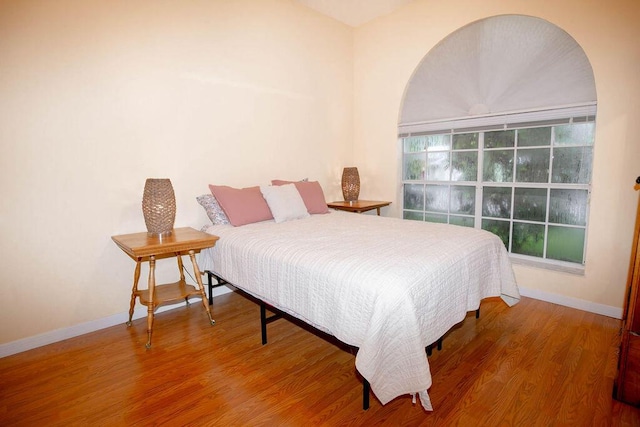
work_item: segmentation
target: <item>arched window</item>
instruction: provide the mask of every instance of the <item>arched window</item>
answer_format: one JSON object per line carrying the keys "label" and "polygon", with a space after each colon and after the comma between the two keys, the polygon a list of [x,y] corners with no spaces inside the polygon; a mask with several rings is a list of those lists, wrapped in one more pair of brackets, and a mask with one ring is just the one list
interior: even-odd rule
{"label": "arched window", "polygon": [[405,219],[439,222],[486,229],[500,236],[515,260],[571,271],[581,271],[584,263],[596,113],[596,93],[592,69],[584,52],[574,39],[561,29],[542,19],[517,15],[503,15],[475,22],[451,34],[429,52],[417,68],[406,89],[399,128],[399,138],[402,145],[403,189],[403,215]]}

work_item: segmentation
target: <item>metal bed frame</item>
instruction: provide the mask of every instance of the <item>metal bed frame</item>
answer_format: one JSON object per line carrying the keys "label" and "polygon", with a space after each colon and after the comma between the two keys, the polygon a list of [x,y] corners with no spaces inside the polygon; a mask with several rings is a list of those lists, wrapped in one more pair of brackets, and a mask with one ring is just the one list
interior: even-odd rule
{"label": "metal bed frame", "polygon": [[[207,276],[208,296],[208,304],[213,306],[213,289],[222,286],[229,285],[236,289],[244,295],[258,304],[260,308],[261,336],[262,345],[267,345],[267,325],[281,318],[286,317],[297,322],[301,322],[317,331],[317,329],[294,317],[266,303],[260,299],[238,288],[224,279],[209,270],[205,270],[202,274]],[[370,384],[366,378],[362,377],[363,383],[363,395],[362,405],[364,411],[370,408]],[[426,355],[431,356],[434,344],[439,352],[442,348],[443,337],[440,337],[436,342],[429,345],[425,348]],[[352,354],[357,351],[357,347],[344,344],[351,350]],[[478,319],[480,315],[480,307],[475,312],[475,318]],[[267,314],[267,310],[272,313],[269,317]],[[322,333],[328,336],[332,336],[330,334]]]}

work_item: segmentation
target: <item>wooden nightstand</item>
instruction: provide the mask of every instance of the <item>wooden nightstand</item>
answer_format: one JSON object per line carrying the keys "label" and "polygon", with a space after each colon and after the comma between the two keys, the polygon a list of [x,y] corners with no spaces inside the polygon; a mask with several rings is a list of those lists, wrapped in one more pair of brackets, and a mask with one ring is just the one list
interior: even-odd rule
{"label": "wooden nightstand", "polygon": [[[136,296],[148,309],[147,322],[148,341],[145,348],[150,348],[155,309],[161,304],[169,302],[176,302],[183,299],[188,302],[188,298],[192,296],[199,296],[208,315],[210,323],[214,324],[205,293],[200,271],[197,265],[195,254],[206,248],[213,247],[219,237],[198,231],[192,228],[175,228],[170,236],[160,237],[150,237],[146,232],[112,236],[113,241],[136,262],[129,314],[129,320],[127,326],[131,325]],[[155,260],[174,256],[177,258],[178,268],[180,272],[180,280],[174,283],[158,285],[155,284]],[[198,288],[185,282],[182,258],[187,253],[191,260]],[[138,290],[141,263],[149,261],[149,270],[148,289]]]}
{"label": "wooden nightstand", "polygon": [[378,201],[359,200],[352,202],[342,201],[338,201],[332,202],[327,204],[329,208],[358,213],[360,213],[375,209],[377,210],[377,215],[380,216],[380,208],[387,206],[391,204],[391,202],[383,201]]}

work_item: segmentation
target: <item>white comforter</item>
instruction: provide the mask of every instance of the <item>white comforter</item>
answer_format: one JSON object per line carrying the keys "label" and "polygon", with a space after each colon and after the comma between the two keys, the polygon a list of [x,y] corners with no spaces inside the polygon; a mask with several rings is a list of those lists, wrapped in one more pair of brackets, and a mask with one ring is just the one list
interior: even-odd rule
{"label": "white comforter", "polygon": [[432,383],[425,348],[463,319],[468,311],[478,309],[482,297],[501,296],[509,306],[515,304],[520,298],[508,255],[500,239],[489,232],[462,227],[340,212],[331,213],[278,224],[268,221],[237,227],[226,225],[211,226],[206,231],[221,237],[215,247],[204,251],[200,261],[201,268],[213,271],[234,285],[359,349],[356,358],[356,368],[368,380],[375,395],[384,404],[401,395],[419,393],[424,408],[431,409],[427,391]]}

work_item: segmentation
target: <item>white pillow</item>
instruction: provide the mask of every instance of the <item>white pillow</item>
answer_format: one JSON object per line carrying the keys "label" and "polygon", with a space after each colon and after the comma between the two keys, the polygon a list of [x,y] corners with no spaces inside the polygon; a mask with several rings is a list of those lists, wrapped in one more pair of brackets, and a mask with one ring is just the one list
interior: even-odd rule
{"label": "white pillow", "polygon": [[288,184],[280,186],[260,186],[260,190],[270,209],[276,223],[309,217],[310,215],[307,210],[306,206],[300,194],[294,184]]}

